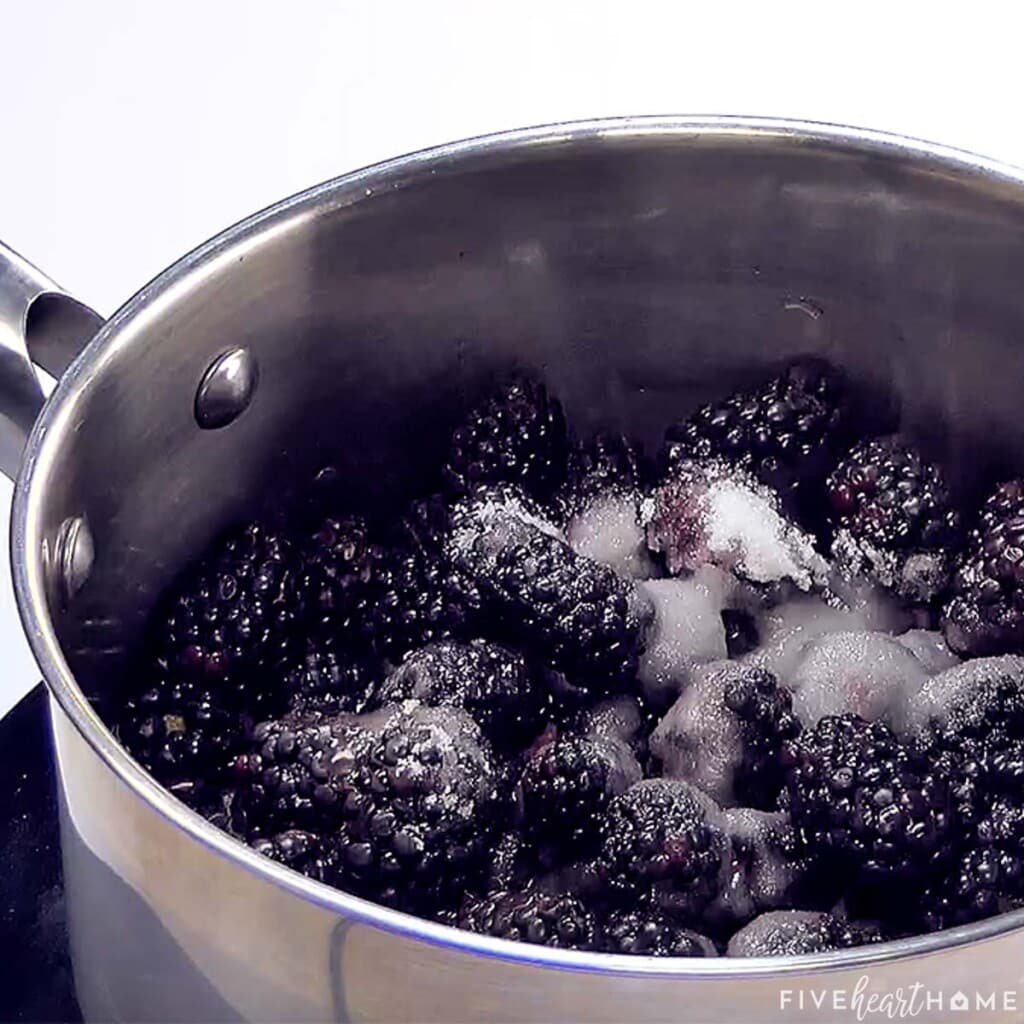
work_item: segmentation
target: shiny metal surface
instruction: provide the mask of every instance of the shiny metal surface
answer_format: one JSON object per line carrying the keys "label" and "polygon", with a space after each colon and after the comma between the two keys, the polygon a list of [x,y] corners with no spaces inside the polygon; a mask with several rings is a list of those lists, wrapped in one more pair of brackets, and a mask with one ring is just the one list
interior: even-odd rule
{"label": "shiny metal surface", "polygon": [[[171,799],[124,755],[85,696],[105,700],[137,641],[140,624],[168,577],[227,520],[258,511],[268,478],[280,494],[331,461],[355,509],[387,508],[420,487],[461,407],[487,373],[516,363],[542,371],[581,428],[626,426],[651,441],[673,415],[797,352],[821,351],[847,367],[882,422],[890,412],[878,396],[895,391],[906,427],[956,468],[957,487],[972,494],[990,475],[1024,469],[1024,422],[1018,416],[1024,311],[1016,290],[1024,264],[1024,173],[942,147],[851,129],[765,120],[670,118],[594,122],[522,131],[416,154],[327,183],[241,223],[183,259],[123,306],[61,381],[32,434],[17,490],[12,540],[19,602],[27,630],[54,697],[73,943],[83,1005],[92,1019],[626,1020],[721,1021],[835,1020],[831,1004],[797,1007],[782,992],[864,984],[879,993],[920,983],[947,994],[919,1020],[965,1019],[948,1004],[955,990],[1020,988],[1024,913],[937,935],[815,957],[735,961],[661,961],[563,952],[474,937],[366,904],[259,858]],[[245,414],[221,430],[200,430],[193,413],[197,387],[227,343],[248,349],[260,366],[260,391]],[[64,522],[80,515],[90,526],[96,551],[92,570],[72,601],[55,601],[53,549]],[[1002,1008],[984,1020],[1021,1020],[1021,1011]]]}
{"label": "shiny metal surface", "polygon": [[80,517],[65,519],[57,533],[53,555],[54,574],[60,586],[59,598],[61,605],[66,607],[83,587],[91,571],[95,557],[95,550],[88,524]]}
{"label": "shiny metal surface", "polygon": [[48,277],[0,241],[0,471],[12,479],[17,475],[26,438],[43,404],[43,392],[29,353],[37,364],[59,377],[103,321],[97,314],[66,294]]}
{"label": "shiny metal surface", "polygon": [[233,348],[218,356],[205,373],[198,388],[195,401],[195,415],[198,425],[205,429],[218,429],[231,423],[247,408],[253,397],[258,381],[258,366],[250,351],[244,348]]}

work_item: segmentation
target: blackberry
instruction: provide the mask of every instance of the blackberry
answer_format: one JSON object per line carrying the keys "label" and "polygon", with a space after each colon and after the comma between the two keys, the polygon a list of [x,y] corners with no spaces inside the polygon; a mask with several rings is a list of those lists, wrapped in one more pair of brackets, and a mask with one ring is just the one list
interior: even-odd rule
{"label": "blackberry", "polygon": [[957,564],[952,583],[952,597],[945,610],[942,626],[948,645],[963,656],[997,655],[1005,653],[1024,652],[1024,480],[1014,480],[999,486],[983,505],[978,524],[970,534],[967,549]]}
{"label": "blackberry", "polygon": [[979,846],[964,852],[951,872],[925,891],[918,900],[922,924],[930,932],[973,922],[1020,906],[1024,893],[1024,861],[1019,846],[1000,846]]}
{"label": "blackberry", "polygon": [[356,626],[355,613],[375,570],[375,550],[370,540],[366,524],[359,516],[340,518],[329,517],[322,521],[301,548],[302,567],[299,579],[299,588],[304,597],[307,611],[328,635],[343,633],[351,634]]}
{"label": "blackberry", "polygon": [[689,781],[724,806],[744,805],[765,809],[774,808],[784,781],[782,754],[784,744],[798,734],[799,727],[789,691],[769,671],[740,662],[718,661],[699,670],[655,728],[649,740],[652,753],[659,759],[664,776]]}
{"label": "blackberry", "polygon": [[225,706],[222,696],[201,683],[172,676],[158,665],[144,673],[148,683],[124,702],[115,726],[118,737],[135,759],[151,774],[191,805],[201,792],[221,779],[234,753],[244,745],[247,731],[252,724],[238,708]]}
{"label": "blackberry", "polygon": [[781,756],[783,745],[799,736],[801,726],[792,709],[792,694],[767,670],[751,667],[730,675],[725,684],[723,695],[725,706],[738,718],[740,726],[742,758],[734,777],[734,790],[740,805],[764,809],[773,808],[785,782]]}
{"label": "blackberry", "polygon": [[677,914],[681,920],[695,921],[724,888],[728,864],[729,843],[717,804],[687,783],[666,779],[650,779],[639,782],[611,801],[605,816],[602,851],[611,889],[628,899],[650,898],[654,905]]}
{"label": "blackberry", "polygon": [[771,584],[789,580],[805,591],[825,582],[828,565],[815,549],[813,538],[785,516],[777,495],[750,475],[722,461],[680,460],[674,465],[666,482],[642,502],[641,514],[649,550],[662,558],[670,575],[691,574],[710,564],[729,570],[754,583]]}
{"label": "blackberry", "polygon": [[395,532],[399,545],[416,548],[436,554],[441,553],[450,525],[451,508],[447,498],[442,494],[431,494],[424,498],[417,499],[410,503]]}
{"label": "blackberry", "polygon": [[956,816],[962,827],[977,829],[992,807],[993,800],[1002,794],[1014,797],[1024,807],[1024,800],[1018,796],[1024,776],[1024,660],[1014,655],[971,660],[930,678],[910,702],[910,717],[925,757],[951,779],[951,793]]}
{"label": "blackberry", "polygon": [[720,402],[706,405],[668,429],[662,460],[669,466],[681,460],[719,458],[755,474],[764,483],[778,491],[788,503],[824,477],[842,446],[847,426],[846,384],[841,373],[822,359],[806,358],[795,361],[780,374],[755,390],[737,393]]}
{"label": "blackberry", "polygon": [[539,747],[528,758],[519,781],[518,792],[526,837],[541,851],[542,859],[565,861],[593,855],[600,845],[603,816],[610,800],[643,777],[640,766],[627,748],[613,741],[567,735]]}
{"label": "blackberry", "polygon": [[210,686],[247,685],[253,698],[260,696],[257,681],[261,673],[280,664],[291,650],[296,634],[295,622],[301,615],[301,602],[296,580],[295,559],[288,542],[256,522],[228,533],[196,568],[190,571],[174,587],[168,603],[152,624],[157,655],[164,659],[172,675],[204,681]]}
{"label": "blackberry", "polygon": [[708,938],[679,924],[674,918],[655,908],[618,909],[610,911],[601,928],[601,950],[608,953],[666,957],[714,957],[718,955],[714,943]]}
{"label": "blackberry", "polygon": [[950,777],[953,804],[961,832],[959,862],[949,876],[932,884],[920,899],[925,928],[937,929],[971,921],[1008,909],[1024,900],[1024,862],[1020,855],[1024,840],[1024,659],[1014,656],[975,659],[930,678],[912,701],[911,712],[925,757]]}
{"label": "blackberry", "polygon": [[760,640],[757,624],[752,614],[742,609],[723,609],[721,616],[725,633],[727,652],[728,658],[735,659],[740,658],[754,650],[759,646]]}
{"label": "blackberry", "polygon": [[250,799],[250,827],[263,836],[296,828],[330,838],[339,883],[351,891],[386,904],[416,911],[437,907],[459,893],[479,873],[506,802],[501,771],[474,721],[460,709],[424,707],[411,702],[360,716],[296,716],[262,724],[253,733],[253,752],[236,760],[236,774]]}
{"label": "blackberry", "polygon": [[340,713],[361,713],[374,703],[382,675],[379,663],[369,655],[340,651],[334,639],[317,636],[308,639],[298,657],[293,659],[283,674],[283,686],[290,710],[297,712],[319,712],[326,715],[336,715]]}
{"label": "blackberry", "polygon": [[545,498],[553,492],[564,476],[568,450],[567,429],[561,403],[549,396],[543,383],[526,377],[516,377],[472,410],[465,421],[454,433],[443,473],[445,483],[456,494],[466,493],[483,484],[510,482],[518,484],[535,497]]}
{"label": "blackberry", "polygon": [[958,863],[946,879],[937,880],[911,908],[910,919],[922,923],[922,916],[911,911],[922,909],[924,926],[931,930],[974,921],[1024,902],[1024,862],[1020,852],[1024,843],[1024,799],[1021,795],[1024,778],[1024,658],[1006,654],[1000,657],[978,658],[932,677],[913,700],[911,710],[926,758],[950,776],[953,805],[963,833]]}
{"label": "blackberry", "polygon": [[513,487],[481,490],[455,508],[448,548],[450,560],[473,580],[482,594],[484,610],[516,643],[566,674],[574,686],[593,692],[622,685],[634,676],[652,610],[636,585],[619,577],[608,567],[576,555],[537,513],[528,499]]}
{"label": "blackberry", "polygon": [[728,944],[727,955],[739,957],[788,956],[815,954],[883,941],[885,936],[880,924],[872,921],[852,921],[826,912],[794,910],[782,910],[763,913],[733,935]]}
{"label": "blackberry", "polygon": [[338,867],[335,848],[330,840],[302,830],[292,829],[264,838],[255,840],[252,845],[257,852],[281,863],[313,879],[331,884],[336,880]]}
{"label": "blackberry", "polygon": [[549,699],[520,654],[484,640],[466,642],[442,641],[431,644],[410,653],[399,667],[382,684],[379,695],[380,703],[395,703],[412,698],[428,704],[461,707],[471,715],[491,742],[504,751],[520,750],[541,732]]}
{"label": "blackberry", "polygon": [[398,663],[410,651],[435,641],[473,634],[482,602],[479,588],[471,578],[431,550],[410,546],[395,546],[378,550],[373,571],[373,583],[366,590],[357,610],[366,640],[381,657]]}
{"label": "blackberry", "polygon": [[889,437],[865,441],[855,446],[830,475],[826,488],[835,561],[849,573],[865,575],[911,601],[928,602],[946,588],[953,552],[960,542],[961,530],[960,518],[941,470],[899,437]]}
{"label": "blackberry", "polygon": [[598,434],[587,442],[575,445],[569,456],[565,483],[556,496],[553,509],[560,522],[565,523],[580,513],[598,497],[610,491],[622,493],[635,493],[641,488],[646,476],[642,451],[639,445],[623,435],[611,434]]}
{"label": "blackberry", "polygon": [[942,872],[950,860],[956,827],[950,781],[903,743],[883,723],[866,721],[854,715],[824,717],[816,726],[785,746],[788,804],[800,839],[809,852],[842,869],[849,870],[864,884],[897,883],[925,883]]}
{"label": "blackberry", "polygon": [[340,826],[337,809],[327,790],[317,793],[318,777],[324,774],[316,765],[328,760],[339,747],[346,744],[357,750],[355,757],[366,759],[372,737],[368,730],[359,728],[357,716],[343,715],[333,718],[314,711],[298,711],[259,723],[252,731],[245,749],[237,754],[230,765],[230,777],[235,786],[232,801],[231,814],[234,830],[252,840],[291,830],[330,834]]}
{"label": "blackberry", "polygon": [[521,890],[499,891],[479,897],[468,897],[459,915],[459,927],[478,934],[570,950],[590,950],[595,948],[595,923],[592,915],[578,899],[569,894],[547,893],[530,887]]}

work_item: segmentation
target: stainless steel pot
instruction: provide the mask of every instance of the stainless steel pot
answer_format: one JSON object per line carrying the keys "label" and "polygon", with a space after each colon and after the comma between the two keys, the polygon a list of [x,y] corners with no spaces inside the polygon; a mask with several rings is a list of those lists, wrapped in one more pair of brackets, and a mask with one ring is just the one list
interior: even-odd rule
{"label": "stainless steel pot", "polygon": [[[942,147],[859,130],[769,120],[677,117],[601,121],[514,132],[415,154],[322,184],[236,225],[173,265],[104,323],[7,250],[0,254],[4,466],[13,472],[28,430],[14,502],[12,549],[19,610],[50,690],[62,802],[62,830],[75,978],[89,1020],[555,1020],[708,1022],[858,1019],[888,1019],[869,998],[901,990],[921,1020],[1015,1020],[1024,1017],[1022,912],[941,934],[823,956],[757,960],[662,961],[564,952],[474,937],[368,904],[261,859],[178,803],[126,757],[89,702],[110,692],[159,589],[223,522],[254,510],[272,479],[275,492],[334,460],[355,506],[373,508],[414,490],[436,460],[461,399],[489,369],[512,362],[540,367],[581,424],[625,425],[651,438],[679,410],[793,351],[824,351],[868,385],[900,395],[904,424],[958,469],[958,485],[969,492],[997,473],[1024,469],[1020,390],[1024,375],[1024,172]],[[45,406],[28,355],[63,377]],[[92,337],[69,368],[70,352]]]}

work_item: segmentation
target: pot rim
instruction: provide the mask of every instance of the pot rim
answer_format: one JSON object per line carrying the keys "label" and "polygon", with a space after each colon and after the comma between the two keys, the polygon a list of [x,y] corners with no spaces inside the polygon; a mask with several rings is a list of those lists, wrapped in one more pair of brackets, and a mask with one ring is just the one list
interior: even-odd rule
{"label": "pot rim", "polygon": [[40,516],[42,490],[63,441],[73,430],[76,399],[83,387],[143,328],[154,313],[186,296],[193,283],[299,219],[313,216],[325,207],[348,206],[463,159],[596,138],[670,136],[696,141],[724,137],[753,141],[775,138],[792,145],[810,144],[839,147],[869,155],[897,157],[959,178],[973,177],[1024,191],[1024,170],[971,152],[896,134],[820,122],[734,115],[649,115],[556,123],[481,136],[429,148],[350,172],[295,194],[236,223],[173,263],[129,299],[101,328],[59,382],[32,429],[16,485],[11,524],[11,556],[18,609],[32,649],[51,694],[83,738],[124,784],[174,827],[241,868],[328,911],[414,939],[525,965],[620,975],[646,975],[683,979],[785,978],[803,972],[861,969],[999,937],[1024,927],[1024,909],[946,931],[822,954],[772,957],[691,959],[618,955],[561,950],[481,936],[383,907],[310,879],[252,850],[181,803],[144,771],[120,745],[81,691],[64,657],[47,610]]}

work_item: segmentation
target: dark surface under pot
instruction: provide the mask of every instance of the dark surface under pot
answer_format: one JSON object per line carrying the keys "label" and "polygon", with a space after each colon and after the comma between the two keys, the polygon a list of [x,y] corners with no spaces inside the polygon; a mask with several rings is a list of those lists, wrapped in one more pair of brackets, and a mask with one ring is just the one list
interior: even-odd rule
{"label": "dark surface under pot", "polygon": [[75,998],[68,950],[52,745],[45,688],[40,684],[0,721],[0,966],[0,1022],[78,1022],[82,1018]]}

